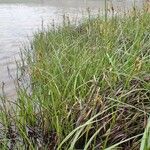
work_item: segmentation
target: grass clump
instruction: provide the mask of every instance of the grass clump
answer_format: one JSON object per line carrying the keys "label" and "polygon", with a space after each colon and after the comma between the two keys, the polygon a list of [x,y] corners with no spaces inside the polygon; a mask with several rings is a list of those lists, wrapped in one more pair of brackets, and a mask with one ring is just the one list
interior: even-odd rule
{"label": "grass clump", "polygon": [[[65,23],[63,27],[55,28],[35,34],[30,51],[26,51],[27,56],[28,72],[30,76],[30,93],[25,86],[18,89],[18,96],[17,105],[14,110],[15,115],[13,116],[7,112],[11,121],[5,121],[5,127],[12,130],[4,134],[6,141],[12,142],[12,136],[14,136],[12,147],[18,148],[22,145],[22,149],[67,149],[71,150],[76,149],[99,149],[97,150],[106,149],[139,150],[143,132],[146,137],[149,127],[146,128],[147,123],[150,112],[150,83],[150,33],[150,16],[148,12],[142,11],[135,11],[125,16],[114,16],[106,20],[100,17],[89,19],[83,23],[77,26]],[[1,111],[1,118],[8,118],[3,116],[5,111]],[[143,137],[142,144],[146,143]]]}

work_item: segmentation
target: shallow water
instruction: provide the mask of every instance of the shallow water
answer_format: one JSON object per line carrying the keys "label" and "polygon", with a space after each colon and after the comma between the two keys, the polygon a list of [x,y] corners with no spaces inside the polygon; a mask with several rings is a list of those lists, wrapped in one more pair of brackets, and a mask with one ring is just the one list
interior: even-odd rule
{"label": "shallow water", "polygon": [[[34,32],[41,27],[43,19],[44,26],[52,23],[54,19],[56,23],[61,23],[63,14],[67,13],[70,17],[75,19],[80,18],[85,11],[88,6],[91,10],[96,12],[100,9],[104,9],[104,0],[4,0],[0,0],[0,86],[2,87],[3,83],[5,83],[5,91],[6,96],[12,100],[15,98],[16,92],[12,77],[15,79],[16,77],[16,66],[15,61],[19,59],[19,51],[22,44],[26,42],[28,38],[31,38]],[[130,7],[133,4],[131,0],[113,0],[113,3],[118,10]],[[136,0],[137,5],[141,5],[142,0]],[[8,67],[10,71],[11,77],[8,73]],[[109,6],[111,3],[109,0]],[[0,89],[0,95],[2,92]]]}

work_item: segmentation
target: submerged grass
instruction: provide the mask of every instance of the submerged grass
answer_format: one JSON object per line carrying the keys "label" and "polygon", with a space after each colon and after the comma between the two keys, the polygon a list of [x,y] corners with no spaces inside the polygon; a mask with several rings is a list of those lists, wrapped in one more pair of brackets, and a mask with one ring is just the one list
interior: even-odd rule
{"label": "submerged grass", "polygon": [[148,120],[150,112],[150,19],[150,13],[144,10],[140,11],[135,10],[127,15],[121,16],[114,15],[110,18],[106,20],[101,17],[87,19],[85,22],[77,26],[72,25],[69,23],[64,23],[63,27],[55,28],[35,34],[30,51],[26,50],[26,60],[28,67],[28,73],[30,77],[30,87],[23,87],[22,84],[18,90],[18,98],[15,106],[11,112],[6,107],[2,107],[0,115],[0,119],[2,123],[0,146],[1,149],[43,149],[48,150],[56,149],[61,150],[70,149],[68,150],[80,149],[89,150],[87,149],[100,150],[104,149],[123,150],[139,150],[141,145],[141,150],[148,150],[149,130],[149,124]]}

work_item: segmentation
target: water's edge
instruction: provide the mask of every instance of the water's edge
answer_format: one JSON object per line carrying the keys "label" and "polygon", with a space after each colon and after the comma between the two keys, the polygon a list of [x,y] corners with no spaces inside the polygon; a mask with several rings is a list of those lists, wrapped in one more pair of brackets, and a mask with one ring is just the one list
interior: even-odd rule
{"label": "water's edge", "polygon": [[[55,0],[50,1],[46,0],[32,0],[28,1],[22,0],[12,0],[10,4],[10,0],[5,1],[0,0],[0,86],[5,85],[5,93],[11,100],[15,99],[15,88],[14,81],[12,77],[15,79],[16,75],[16,66],[15,61],[20,59],[19,54],[20,48],[22,47],[22,43],[26,43],[28,41],[28,37],[32,37],[33,33],[40,27],[43,19],[45,28],[49,24],[51,24],[55,19],[55,23],[61,23],[63,14],[68,13],[71,18],[76,17],[80,18],[88,6],[92,11],[98,12],[99,8],[103,9],[105,8],[104,4],[104,0],[94,0],[96,1],[88,0],[90,1],[83,0],[79,1],[73,0],[72,1],[66,0],[65,2],[62,0]],[[128,7],[132,5],[131,1],[127,0],[123,0],[121,1],[115,1],[114,5],[120,12],[120,9],[124,9],[125,6]],[[2,94],[2,90],[0,88],[0,95]],[[7,72],[9,67],[10,74]],[[108,5],[111,5],[110,0]],[[136,2],[139,3],[139,0]]]}

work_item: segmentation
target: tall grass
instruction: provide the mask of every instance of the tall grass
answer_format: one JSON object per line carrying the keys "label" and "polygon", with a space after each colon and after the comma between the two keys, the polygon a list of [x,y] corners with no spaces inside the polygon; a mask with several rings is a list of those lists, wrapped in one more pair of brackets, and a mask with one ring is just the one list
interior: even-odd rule
{"label": "tall grass", "polygon": [[[16,149],[61,149],[59,150],[67,149],[71,150],[78,149],[82,149],[86,150],[91,149],[107,149],[105,150],[114,149],[131,150],[140,149],[141,140],[144,132],[144,137],[148,135],[149,126],[147,123],[150,112],[150,98],[150,30],[150,14],[144,10],[134,10],[127,15],[121,16],[114,15],[110,18],[106,20],[101,17],[92,18],[88,19],[78,26],[71,25],[70,23],[64,23],[63,27],[58,27],[44,31],[39,32],[35,35],[30,49],[25,51],[27,69],[30,79],[30,87],[20,85],[17,92],[18,96],[15,107],[11,113],[2,107],[0,117],[4,131],[0,143],[1,149],[9,148]],[[143,147],[146,143],[143,138],[142,143]]]}

